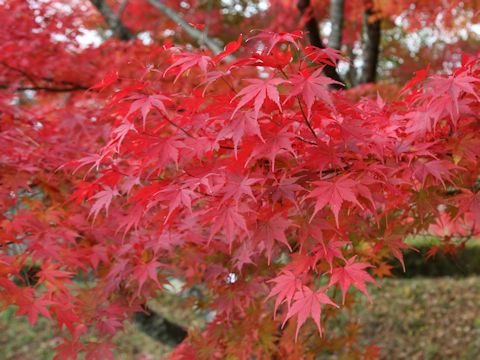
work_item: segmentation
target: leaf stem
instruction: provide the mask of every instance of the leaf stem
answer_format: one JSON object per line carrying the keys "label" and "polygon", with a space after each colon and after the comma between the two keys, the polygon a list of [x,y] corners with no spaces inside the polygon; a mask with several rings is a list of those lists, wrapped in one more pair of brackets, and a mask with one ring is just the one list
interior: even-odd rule
{"label": "leaf stem", "polygon": [[184,129],[180,126],[168,118],[166,115],[162,114],[163,118],[173,126],[180,130],[186,135],[191,138],[194,138],[194,136],[186,130]]}
{"label": "leaf stem", "polygon": [[311,125],[305,113],[301,104],[301,102],[298,96],[299,95],[294,96],[296,97],[298,103],[302,114],[304,118],[306,124],[309,129],[315,138],[317,138],[317,136],[315,132],[311,126]]}

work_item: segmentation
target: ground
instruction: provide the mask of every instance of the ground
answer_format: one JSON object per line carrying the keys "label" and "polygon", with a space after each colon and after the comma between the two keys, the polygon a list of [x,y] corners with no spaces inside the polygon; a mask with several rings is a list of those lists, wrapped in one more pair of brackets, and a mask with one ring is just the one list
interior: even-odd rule
{"label": "ground", "polygon": [[[358,297],[358,302],[353,309],[354,314],[359,316],[363,326],[360,332],[360,342],[366,344],[374,343],[382,348],[381,353],[385,359],[434,360],[448,359],[469,360],[480,358],[480,284],[480,277],[469,277],[465,278],[437,278],[385,279],[380,282],[382,288],[368,287],[372,296],[373,304],[361,293]],[[41,360],[52,359],[54,355],[52,351],[58,341],[49,327],[49,321],[43,318],[31,329],[26,318],[14,318],[15,309],[11,308],[0,314],[0,360]],[[165,358],[171,349],[154,341],[144,334],[136,330],[134,325],[129,325],[126,331],[114,342],[121,347],[115,349],[115,359],[124,360],[153,360]],[[183,310],[173,301],[173,297],[168,297],[163,305],[156,305],[156,309],[185,325],[200,325],[194,314]],[[345,331],[346,317],[328,325],[324,333]]]}

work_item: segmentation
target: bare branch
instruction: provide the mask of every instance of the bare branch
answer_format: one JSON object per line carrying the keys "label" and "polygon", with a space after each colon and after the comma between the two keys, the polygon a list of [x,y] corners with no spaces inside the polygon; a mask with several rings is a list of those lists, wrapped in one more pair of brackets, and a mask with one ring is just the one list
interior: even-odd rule
{"label": "bare branch", "polygon": [[211,18],[212,4],[212,0],[208,0],[207,6],[207,10],[205,23],[205,27],[204,32],[205,30],[205,36],[208,36],[208,34],[210,26]]}
{"label": "bare branch", "polygon": [[128,0],[123,0],[121,4],[119,6],[117,12],[117,16],[120,21],[125,9],[128,4]]}
{"label": "bare branch", "polygon": [[[11,84],[0,84],[0,89],[10,89],[14,91],[18,91],[33,90],[38,91],[61,92],[65,92],[81,90],[86,90],[89,88],[80,84],[79,84],[64,80],[56,81],[50,78],[44,77],[40,77],[33,74],[28,73],[27,71],[9,64],[4,61],[0,61],[0,65],[2,65],[6,68],[12,71],[16,72],[20,74],[25,78],[20,82],[24,83],[26,78],[26,82],[29,82],[33,85],[29,86],[18,86]],[[52,85],[44,85],[40,83],[46,82]]]}
{"label": "bare branch", "polygon": [[185,20],[179,13],[165,5],[161,0],[147,0],[150,4],[159,10],[172,20],[178,25],[191,37],[196,40],[199,44],[203,44],[205,41],[205,45],[212,50],[215,55],[223,51],[223,45],[216,42],[218,41],[208,37],[201,31],[195,28],[189,24]]}
{"label": "bare branch", "polygon": [[11,70],[19,73],[23,75],[29,81],[35,86],[38,86],[36,81],[33,76],[24,70],[21,69],[13,66],[3,61],[1,61],[0,64]]}
{"label": "bare branch", "polygon": [[122,11],[123,13],[122,7],[124,8],[126,5],[121,4],[120,9],[119,15],[115,14],[112,9],[105,0],[90,0],[91,2],[97,9],[103,17],[107,24],[111,28],[115,35],[117,37],[121,40],[130,40],[135,38],[135,35],[121,22],[120,18]]}

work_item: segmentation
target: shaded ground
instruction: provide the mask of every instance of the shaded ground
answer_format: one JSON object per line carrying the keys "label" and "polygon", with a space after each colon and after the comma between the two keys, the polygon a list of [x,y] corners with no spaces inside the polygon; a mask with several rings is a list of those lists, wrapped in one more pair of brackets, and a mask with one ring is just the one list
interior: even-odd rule
{"label": "shaded ground", "polygon": [[480,359],[480,277],[470,277],[461,279],[444,278],[426,279],[410,279],[406,280],[386,279],[382,282],[383,289],[371,290],[372,294],[373,304],[363,301],[365,308],[359,312],[361,321],[364,325],[361,338],[367,343],[372,342],[383,347],[381,352],[386,359],[409,359],[413,360],[442,359],[458,359],[469,360]]}
{"label": "shaded ground", "polygon": [[[359,301],[353,312],[359,316],[363,325],[360,337],[361,342],[367,344],[375,343],[383,348],[381,352],[385,359],[410,359],[415,360],[440,359],[471,360],[480,359],[480,277],[470,277],[461,279],[444,278],[424,279],[386,279],[381,282],[382,289],[369,288],[373,301],[372,306],[365,296],[359,295]],[[14,318],[14,308],[0,314],[0,360],[37,360],[52,359],[54,355],[52,349],[58,344],[49,326],[49,320],[41,318],[32,330],[25,318]],[[115,352],[115,359],[126,360],[149,360],[164,359],[171,349],[153,340],[130,324],[126,331],[118,337],[115,343],[120,346]],[[192,312],[186,312],[170,297],[166,297],[164,305],[155,306],[155,309],[171,319],[186,326],[200,326],[202,321]],[[342,332],[344,323],[340,319],[334,328],[327,331]]]}

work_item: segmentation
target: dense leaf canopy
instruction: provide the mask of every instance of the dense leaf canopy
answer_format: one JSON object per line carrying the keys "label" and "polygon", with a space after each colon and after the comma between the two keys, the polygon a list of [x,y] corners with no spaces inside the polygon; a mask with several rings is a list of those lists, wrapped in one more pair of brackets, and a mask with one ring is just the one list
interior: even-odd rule
{"label": "dense leaf canopy", "polygon": [[[344,351],[354,358],[375,358],[376,347],[360,348],[351,336],[336,338],[323,329],[325,322],[349,308],[357,291],[369,297],[367,286],[378,286],[376,278],[391,274],[387,262],[394,258],[403,264],[404,237],[429,232],[441,236],[448,251],[480,233],[479,159],[480,155],[480,57],[472,49],[477,2],[451,1],[448,8],[433,1],[344,1],[343,50],[353,56],[362,48],[362,31],[377,20],[382,23],[383,40],[379,67],[380,83],[358,85],[351,76],[361,58],[348,61],[341,51],[308,44],[303,28],[308,20],[327,23],[326,1],[312,1],[307,10],[290,1],[187,1],[32,1],[14,0],[0,4],[0,310],[13,306],[34,325],[40,315],[49,318],[62,337],[55,359],[69,359],[85,353],[87,359],[113,358],[111,339],[136,312],[155,299],[173,279],[182,279],[185,289],[198,287],[197,308],[213,311],[213,318],[204,329],[190,329],[189,336],[171,355],[175,359],[312,358],[323,351]],[[337,67],[346,87],[328,75],[327,69]],[[451,35],[463,26],[465,34]],[[433,22],[437,30],[424,30]]]}

